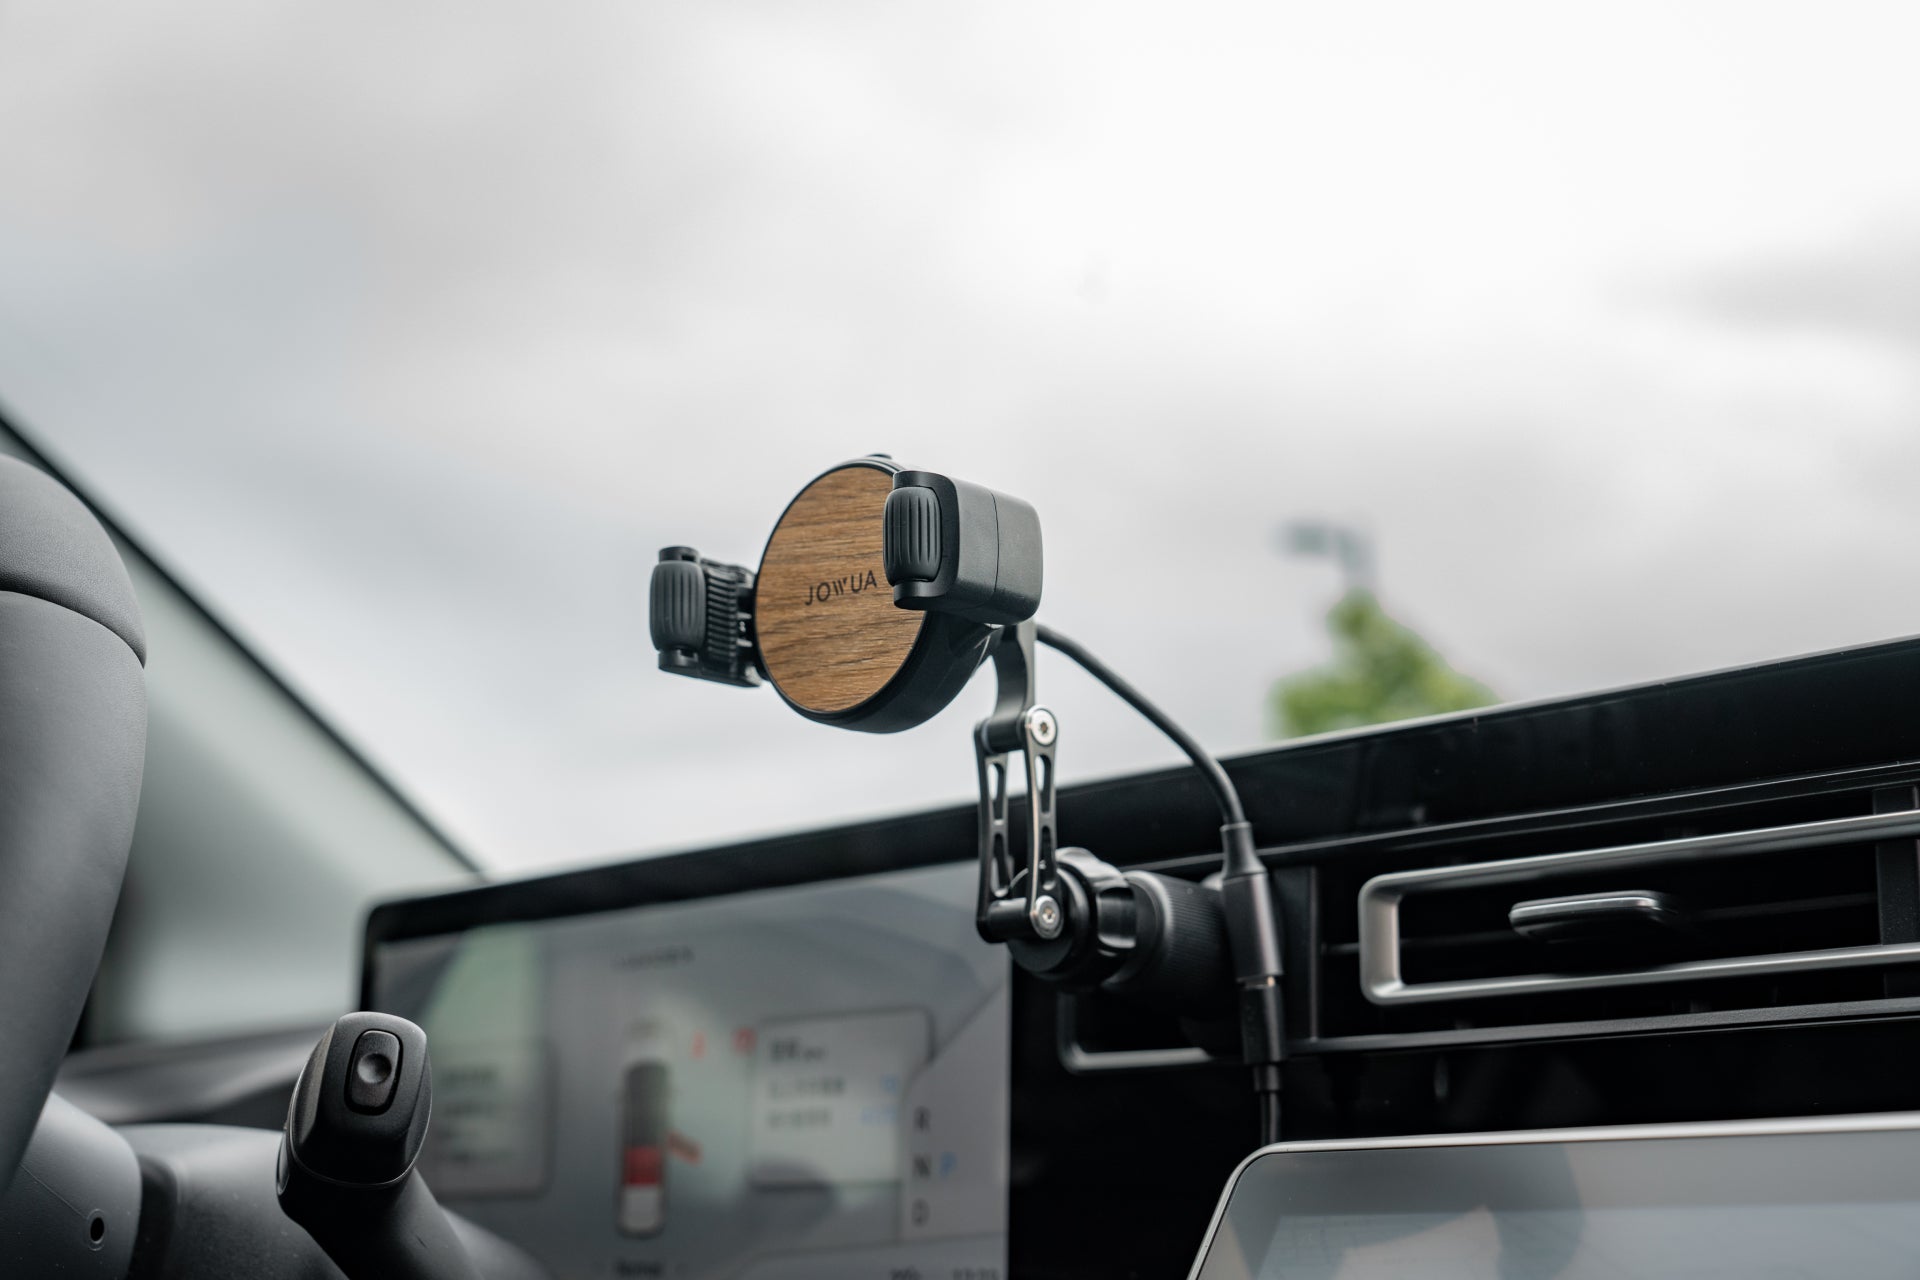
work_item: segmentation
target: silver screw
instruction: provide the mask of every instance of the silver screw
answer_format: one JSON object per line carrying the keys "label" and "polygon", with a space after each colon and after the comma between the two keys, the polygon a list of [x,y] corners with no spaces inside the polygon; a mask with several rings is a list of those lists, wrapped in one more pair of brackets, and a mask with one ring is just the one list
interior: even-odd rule
{"label": "silver screw", "polygon": [[1062,925],[1062,915],[1059,905],[1051,896],[1042,895],[1032,907],[1031,921],[1037,933],[1043,938],[1050,939],[1058,935]]}
{"label": "silver screw", "polygon": [[1036,744],[1043,746],[1051,745],[1055,741],[1058,725],[1053,715],[1047,708],[1035,706],[1026,713],[1027,728]]}

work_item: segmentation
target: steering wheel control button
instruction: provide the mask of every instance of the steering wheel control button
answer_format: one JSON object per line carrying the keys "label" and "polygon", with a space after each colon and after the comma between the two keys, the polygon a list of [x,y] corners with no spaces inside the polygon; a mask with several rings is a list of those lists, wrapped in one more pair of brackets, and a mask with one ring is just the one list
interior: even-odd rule
{"label": "steering wheel control button", "polygon": [[401,1046],[397,1036],[385,1031],[367,1029],[355,1042],[349,1058],[346,1094],[349,1108],[365,1114],[383,1113],[392,1102],[399,1071]]}

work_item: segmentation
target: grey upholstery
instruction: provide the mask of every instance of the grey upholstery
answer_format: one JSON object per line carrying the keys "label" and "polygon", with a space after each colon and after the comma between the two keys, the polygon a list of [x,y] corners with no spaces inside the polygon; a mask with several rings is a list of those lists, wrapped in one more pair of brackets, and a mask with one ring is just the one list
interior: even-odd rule
{"label": "grey upholstery", "polygon": [[34,596],[86,616],[121,637],[143,664],[146,656],[145,638],[130,578],[110,539],[86,507],[70,492],[43,472],[16,460],[0,457],[0,591]]}
{"label": "grey upholstery", "polygon": [[108,537],[82,504],[41,471],[0,456],[0,1185],[12,1179],[84,1006],[121,887],[143,772],[145,737],[144,637],[130,581]]}

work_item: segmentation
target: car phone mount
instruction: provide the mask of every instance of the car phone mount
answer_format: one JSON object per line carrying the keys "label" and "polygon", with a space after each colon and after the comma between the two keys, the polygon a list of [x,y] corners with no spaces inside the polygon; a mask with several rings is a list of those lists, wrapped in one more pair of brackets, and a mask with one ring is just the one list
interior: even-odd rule
{"label": "car phone mount", "polygon": [[[1261,1099],[1263,1141],[1278,1140],[1279,1064],[1284,1056],[1279,928],[1267,875],[1233,784],[1215,760],[1147,699],[1074,642],[1034,622],[1042,587],[1042,541],[1035,509],[1018,499],[935,473],[901,469],[886,455],[870,455],[818,475],[788,504],[768,540],[757,571],[704,558],[690,546],[664,548],[650,583],[650,633],[663,671],[749,688],[765,681],[797,712],[819,722],[866,732],[896,732],[922,724],[947,706],[984,661],[992,659],[999,687],[993,711],[974,728],[979,794],[977,929],[986,941],[1005,944],[1021,967],[1067,990],[1109,989],[1178,1014],[1190,1025],[1238,1017],[1241,1046]],[[1052,646],[1088,670],[1175,741],[1201,771],[1221,804],[1223,872],[1199,884],[1144,871],[1121,871],[1082,849],[1057,847],[1055,764],[1060,721],[1035,699],[1035,645]],[[1023,759],[1028,795],[1024,866],[1012,856],[1010,776],[1015,753]]]}
{"label": "car phone mount", "polygon": [[663,549],[650,588],[650,630],[662,670],[747,687],[766,681],[799,714],[819,722],[866,732],[897,732],[922,723],[950,703],[981,663],[998,627],[1033,616],[1041,590],[1041,550],[1038,520],[1030,507],[1016,499],[923,472],[907,472],[878,454],[838,466],[815,478],[787,505],[768,540],[757,572],[704,558],[690,547]]}
{"label": "car phone mount", "polygon": [[428,1130],[431,1107],[431,1072],[425,1032],[406,1019],[384,1013],[360,1012],[343,1015],[320,1039],[294,1087],[276,1167],[278,1200],[288,1217],[305,1229],[350,1280],[544,1280],[543,1270],[499,1240],[489,1240],[483,1261],[476,1258],[414,1167]]}

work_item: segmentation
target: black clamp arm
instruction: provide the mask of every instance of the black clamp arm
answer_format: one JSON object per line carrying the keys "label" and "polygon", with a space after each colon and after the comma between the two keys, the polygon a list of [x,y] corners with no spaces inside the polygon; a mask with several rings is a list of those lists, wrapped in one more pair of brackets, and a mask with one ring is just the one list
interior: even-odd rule
{"label": "black clamp arm", "polygon": [[662,548],[650,582],[650,639],[659,653],[658,664],[662,671],[745,687],[755,687],[762,683],[753,624],[756,574],[747,568],[704,558],[690,546]]}

